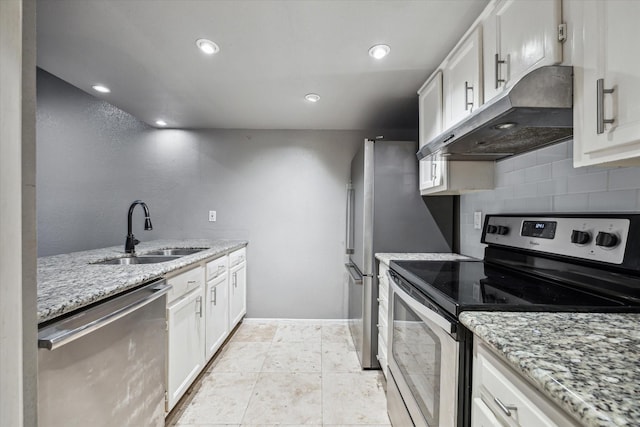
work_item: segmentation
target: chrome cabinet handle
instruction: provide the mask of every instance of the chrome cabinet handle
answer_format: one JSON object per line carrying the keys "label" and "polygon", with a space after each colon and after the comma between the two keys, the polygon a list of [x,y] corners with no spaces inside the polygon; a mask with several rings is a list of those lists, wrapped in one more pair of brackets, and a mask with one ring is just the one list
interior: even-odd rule
{"label": "chrome cabinet handle", "polygon": [[507,416],[511,417],[512,413],[511,414],[511,410],[517,410],[517,406],[515,406],[505,405],[498,397],[494,397],[494,401]]}
{"label": "chrome cabinet handle", "polygon": [[[468,111],[473,109],[473,104],[474,106],[473,99],[473,86],[469,85],[467,80],[466,82],[465,80],[465,111]],[[468,92],[471,91],[471,102],[469,102],[468,97]]]}
{"label": "chrome cabinet handle", "polygon": [[602,134],[605,130],[605,124],[611,124],[615,122],[615,119],[605,119],[604,114],[604,94],[613,94],[615,89],[604,89],[604,79],[597,79],[596,87],[597,103],[597,134]]}
{"label": "chrome cabinet handle", "polygon": [[191,280],[186,282],[188,283],[186,284],[194,284],[198,282],[195,280]]}
{"label": "chrome cabinet handle", "polygon": [[433,181],[436,179],[437,175],[436,170],[437,172],[437,165],[434,161],[431,166],[431,171],[432,169],[431,176],[431,180]]}
{"label": "chrome cabinet handle", "polygon": [[234,272],[233,275],[233,286],[237,288],[237,272]]}
{"label": "chrome cabinet handle", "polygon": [[197,314],[202,318],[202,297],[200,296],[199,295],[196,299],[197,308],[196,313]]}
{"label": "chrome cabinet handle", "polygon": [[212,276],[212,279],[215,278],[219,277],[225,270],[225,266],[223,265],[218,265],[216,272],[214,276]]}
{"label": "chrome cabinet handle", "polygon": [[501,79],[500,76],[500,65],[504,64],[507,62],[505,60],[501,60],[499,59],[499,55],[497,52],[495,55],[495,89],[498,89],[501,83],[505,83],[506,81],[505,79]]}
{"label": "chrome cabinet handle", "polygon": [[211,291],[211,302],[215,305],[217,305],[217,287],[213,287]]}

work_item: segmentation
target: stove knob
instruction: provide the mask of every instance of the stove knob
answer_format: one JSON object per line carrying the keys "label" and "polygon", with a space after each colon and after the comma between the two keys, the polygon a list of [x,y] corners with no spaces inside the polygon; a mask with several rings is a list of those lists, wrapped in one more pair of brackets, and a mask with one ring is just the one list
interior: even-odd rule
{"label": "stove knob", "polygon": [[574,230],[573,229],[571,236],[571,242],[575,244],[586,244],[590,242],[591,238],[591,237],[590,233],[584,231]]}
{"label": "stove knob", "polygon": [[609,248],[618,245],[618,238],[615,234],[604,232],[598,232],[596,239],[596,245]]}
{"label": "stove knob", "polygon": [[498,226],[497,229],[497,234],[502,235],[504,235],[508,234],[509,230],[509,228],[505,226]]}
{"label": "stove knob", "polygon": [[497,231],[498,227],[494,225],[488,225],[487,228],[487,234],[495,234]]}

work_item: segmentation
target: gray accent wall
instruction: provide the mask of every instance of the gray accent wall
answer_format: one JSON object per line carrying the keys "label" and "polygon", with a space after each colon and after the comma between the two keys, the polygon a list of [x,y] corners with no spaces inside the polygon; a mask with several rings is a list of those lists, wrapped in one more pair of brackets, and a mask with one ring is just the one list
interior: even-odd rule
{"label": "gray accent wall", "polygon": [[[143,199],[149,205],[154,231],[144,231],[142,210],[134,211],[134,235],[143,241],[161,238],[236,238],[248,240],[248,318],[345,318],[343,267],[346,190],[352,157],[364,138],[376,135],[374,131],[184,130],[153,129],[119,109],[80,90],[43,71],[38,70],[37,155],[38,248],[40,256],[125,244],[128,205],[135,199]],[[217,222],[208,222],[208,210],[217,210]],[[416,135],[396,132],[394,138],[410,138]]]}
{"label": "gray accent wall", "polygon": [[573,141],[568,141],[496,162],[494,190],[475,193],[460,196],[460,253],[481,258],[484,254],[484,245],[480,243],[481,231],[473,228],[473,211],[481,211],[483,215],[491,213],[568,212],[627,212],[640,210],[640,167],[625,167],[611,168],[595,166],[578,168],[573,168]]}

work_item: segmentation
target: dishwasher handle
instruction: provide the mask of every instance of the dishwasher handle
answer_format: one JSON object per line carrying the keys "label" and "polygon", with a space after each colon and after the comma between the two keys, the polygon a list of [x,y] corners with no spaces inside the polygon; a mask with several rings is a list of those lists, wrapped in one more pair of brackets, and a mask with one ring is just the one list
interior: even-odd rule
{"label": "dishwasher handle", "polygon": [[118,298],[130,297],[130,295],[125,295],[108,302],[104,303],[105,305],[114,303],[114,310],[96,319],[91,318],[86,322],[76,325],[68,329],[63,327],[59,327],[70,320],[74,320],[83,316],[83,312],[69,319],[66,319],[45,328],[39,333],[38,340],[38,347],[50,350],[55,350],[88,334],[108,325],[121,318],[147,305],[163,296],[171,289],[172,285],[167,285],[165,279],[160,279],[138,289],[130,294],[140,293],[143,294],[131,301],[126,300],[120,307],[115,303]]}

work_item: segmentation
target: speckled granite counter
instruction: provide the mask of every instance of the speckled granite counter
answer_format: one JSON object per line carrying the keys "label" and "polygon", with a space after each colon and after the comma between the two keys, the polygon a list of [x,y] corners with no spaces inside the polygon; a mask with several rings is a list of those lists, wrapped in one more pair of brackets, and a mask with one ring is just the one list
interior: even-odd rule
{"label": "speckled granite counter", "polygon": [[92,264],[106,259],[126,256],[121,246],[72,253],[38,258],[38,295],[37,300],[38,322],[43,322],[134,287],[146,281],[210,257],[229,252],[247,245],[247,241],[237,240],[216,240],[190,239],[188,240],[159,240],[141,243],[136,246],[136,254],[141,255],[154,250],[172,248],[209,248],[194,254],[185,256],[172,261],[153,264],[123,265],[98,265]]}
{"label": "speckled granite counter", "polygon": [[582,424],[586,426],[602,427],[607,426],[640,426],[640,314],[554,313],[462,312],[460,319],[474,334],[500,354],[513,368]]}
{"label": "speckled granite counter", "polygon": [[376,253],[375,256],[378,260],[388,264],[393,260],[417,260],[440,261],[445,261],[461,259],[474,259],[463,255],[452,253]]}

